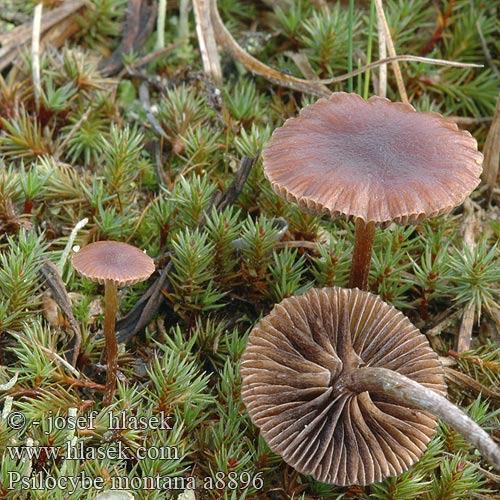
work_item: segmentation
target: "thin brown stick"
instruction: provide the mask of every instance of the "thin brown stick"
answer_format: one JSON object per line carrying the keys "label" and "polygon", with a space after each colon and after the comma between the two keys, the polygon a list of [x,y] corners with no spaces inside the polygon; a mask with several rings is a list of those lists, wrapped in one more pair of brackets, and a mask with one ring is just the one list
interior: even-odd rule
{"label": "thin brown stick", "polygon": [[500,403],[500,392],[494,391],[490,389],[484,385],[478,382],[473,378],[457,370],[453,369],[449,367],[444,368],[446,380],[452,382],[461,386],[462,388],[469,389],[475,392],[476,395],[481,395],[485,398],[489,398],[491,401],[495,401],[496,404]]}
{"label": "thin brown stick", "polygon": [[424,333],[429,338],[438,336],[446,329],[457,322],[463,312],[463,308],[459,308],[449,313],[444,319]]}
{"label": "thin brown stick", "polygon": [[490,51],[483,33],[482,34],[481,25],[478,19],[476,22],[476,26],[480,39],[482,48],[488,65],[497,78],[500,78],[500,72],[495,64],[494,60]]}
{"label": "thin brown stick", "polygon": [[[481,234],[482,230],[480,222],[480,217],[476,212],[473,204],[470,199],[466,199],[464,203],[464,218],[462,226],[464,244],[473,252],[476,246],[475,237],[476,233]],[[469,350],[471,345],[472,333],[476,314],[480,315],[481,311],[476,311],[476,304],[471,300],[465,307],[458,335],[456,341],[456,348],[458,352],[463,352]]]}
{"label": "thin brown stick", "polygon": [[306,81],[278,71],[264,64],[246,52],[234,39],[223,23],[218,12],[216,0],[211,0],[211,15],[215,38],[220,45],[227,50],[241,63],[251,72],[263,76],[275,84],[285,86],[294,90],[311,94],[321,97],[328,97],[332,92],[327,92],[316,82]]}
{"label": "thin brown stick", "polygon": [[163,48],[154,51],[149,53],[133,62],[124,69],[124,73],[125,72],[130,69],[135,69],[145,65],[178,48],[181,46],[181,42],[176,42],[169,45]]}
{"label": "thin brown stick", "polygon": [[466,68],[480,68],[484,66],[471,63],[464,63],[424,57],[411,55],[399,55],[397,56],[384,58],[359,68],[349,73],[346,73],[337,77],[326,79],[317,80],[315,83],[319,83],[327,85],[329,84],[338,83],[347,79],[351,78],[382,65],[389,63],[401,61],[416,62],[438,65],[439,66],[444,66]]}
{"label": "thin brown stick", "polygon": [[[71,344],[71,366],[75,366],[80,352],[81,340],[82,336],[79,324],[74,317],[70,300],[64,283],[62,279],[58,268],[47,258],[43,258],[41,265],[40,272],[45,279],[46,284],[50,289],[57,304],[61,309],[63,313],[66,317],[73,332],[73,338]],[[79,374],[76,370],[73,373]]]}

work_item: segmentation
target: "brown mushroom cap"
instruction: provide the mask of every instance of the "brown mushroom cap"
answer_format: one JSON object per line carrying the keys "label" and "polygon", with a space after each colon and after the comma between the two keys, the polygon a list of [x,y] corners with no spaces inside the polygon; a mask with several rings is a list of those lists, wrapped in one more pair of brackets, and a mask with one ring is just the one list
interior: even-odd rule
{"label": "brown mushroom cap", "polygon": [[140,282],[145,280],[154,272],[155,268],[154,261],[142,251],[136,247],[123,242],[109,241],[99,241],[86,246],[80,249],[77,253],[73,255],[72,262],[75,269],[82,275],[101,284],[108,280],[115,282],[119,286],[124,286]]}
{"label": "brown mushroom cap", "polygon": [[355,94],[340,92],[304,108],[298,117],[288,119],[283,126],[275,130],[271,139],[263,150],[264,172],[276,192],[285,199],[295,202],[305,210],[316,213],[328,213],[333,217],[344,215],[383,225],[393,221],[402,224],[445,213],[462,203],[480,182],[482,156],[473,137],[436,113],[418,112],[409,104],[398,103],[376,96],[366,100]]}
{"label": "brown mushroom cap", "polygon": [[374,295],[357,289],[326,288],[309,290],[301,296],[289,298],[276,305],[270,314],[261,320],[251,333],[242,360],[242,397],[254,424],[259,427],[270,448],[301,473],[312,475],[316,480],[341,485],[368,484],[405,471],[422,456],[435,430],[436,418],[428,413],[400,403],[381,393],[352,393],[343,387],[343,376],[361,366],[382,367],[398,372],[437,392],[445,393],[443,368],[425,338],[403,314]]}

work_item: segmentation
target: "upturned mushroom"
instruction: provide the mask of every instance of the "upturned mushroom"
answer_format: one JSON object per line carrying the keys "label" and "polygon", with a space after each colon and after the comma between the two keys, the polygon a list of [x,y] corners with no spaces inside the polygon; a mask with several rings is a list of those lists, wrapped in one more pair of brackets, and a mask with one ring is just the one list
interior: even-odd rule
{"label": "upturned mushroom", "polygon": [[306,211],[318,214],[328,214],[333,218],[344,215],[356,222],[354,249],[349,286],[367,289],[369,271],[376,225],[385,226],[393,222],[398,224],[415,223],[425,218],[447,213],[462,203],[480,182],[482,156],[473,137],[437,113],[416,111],[411,105],[395,102],[376,96],[365,100],[358,95],[339,92],[303,108],[298,117],[291,118],[275,131],[263,151],[264,172],[275,192],[287,200],[296,203]]}
{"label": "upturned mushroom", "polygon": [[442,419],[464,435],[496,469],[500,471],[500,449],[485,431],[447,399],[442,366],[426,339],[403,314],[373,294],[355,289],[326,288],[309,290],[301,296],[285,299],[251,331],[241,365],[242,397],[251,418],[272,450],[298,471],[312,476],[319,481],[341,485],[366,485],[406,471],[422,456],[436,428],[436,416]]}
{"label": "upturned mushroom", "polygon": [[118,347],[115,332],[115,324],[118,307],[118,287],[134,284],[145,280],[155,271],[154,261],[139,249],[126,243],[113,241],[100,241],[86,246],[79,250],[72,258],[73,266],[78,273],[87,278],[104,285],[105,293],[104,334],[105,339],[107,364],[106,382],[103,402],[104,406],[110,406],[116,386],[116,376],[118,361]]}

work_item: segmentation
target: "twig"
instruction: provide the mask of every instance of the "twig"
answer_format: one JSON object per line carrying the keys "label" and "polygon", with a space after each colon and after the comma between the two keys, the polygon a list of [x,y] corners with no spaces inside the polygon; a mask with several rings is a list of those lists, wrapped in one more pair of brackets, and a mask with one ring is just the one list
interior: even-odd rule
{"label": "twig", "polygon": [[482,396],[496,401],[497,405],[500,401],[500,392],[494,391],[490,389],[482,384],[478,382],[473,378],[457,370],[453,369],[449,367],[445,367],[444,370],[446,379],[455,383],[466,387],[472,390],[477,394],[482,394]]}
{"label": "twig", "polygon": [[167,92],[171,87],[167,81],[158,75],[146,73],[144,70],[136,69],[132,66],[126,66],[124,69],[125,74],[138,79],[145,81],[155,89],[161,92]]}
{"label": "twig", "polygon": [[458,352],[463,352],[469,350],[471,342],[473,326],[474,326],[474,320],[476,313],[476,308],[474,302],[470,302],[465,306],[464,312],[458,334],[456,344],[456,348]]}
{"label": "twig", "polygon": [[150,3],[145,0],[129,0],[128,2],[126,19],[123,28],[122,38],[120,44],[110,56],[100,61],[97,67],[104,76],[108,76],[118,73],[123,67],[123,56],[133,51],[138,51],[143,43],[154,29],[154,22],[156,18],[157,2]]}
{"label": "twig", "polygon": [[[0,44],[2,47],[0,50],[0,71],[7,67],[11,63],[15,60],[18,54],[29,42],[32,36],[32,22],[28,22],[4,34],[0,34]],[[85,5],[86,0],[68,0],[62,5],[45,13],[42,17],[40,32],[43,33],[59,23],[80,9]]]}
{"label": "twig", "polygon": [[146,83],[142,82],[139,88],[139,95],[140,101],[145,112],[148,120],[155,131],[158,135],[168,141],[170,140],[169,136],[165,132],[156,118],[153,114],[151,110],[150,97],[149,93],[149,89]]}
{"label": "twig", "polygon": [[445,318],[436,325],[424,333],[428,337],[434,337],[438,336],[447,328],[451,325],[458,321],[461,316],[463,312],[463,308],[458,308],[452,312]]}
{"label": "twig", "polygon": [[326,92],[322,86],[316,82],[306,81],[280,72],[264,64],[246,52],[234,39],[221,20],[217,7],[216,0],[210,0],[212,21],[215,37],[218,43],[227,50],[241,63],[251,72],[263,76],[272,82],[298,91],[315,95],[319,97],[328,97],[332,92]]}
{"label": "twig", "polygon": [[400,61],[418,62],[428,64],[432,64],[440,66],[444,66],[466,68],[481,68],[483,65],[468,63],[464,63],[439,59],[410,55],[398,55],[398,56],[383,58],[385,59],[380,59],[372,63],[361,67],[351,73],[346,73],[337,77],[326,79],[322,79],[313,83],[319,83],[327,85],[340,82],[369,70],[388,63]]}
{"label": "twig", "polygon": [[495,64],[493,58],[489,49],[485,38],[482,32],[481,27],[479,20],[477,20],[476,23],[477,30],[480,38],[482,48],[488,65],[497,78],[500,78],[500,73]]}
{"label": "twig", "polygon": [[[304,77],[309,80],[315,81],[319,81],[318,77],[315,73],[306,54],[288,51],[284,54],[291,58]],[[325,86],[322,86],[326,94],[331,91]]]}
{"label": "twig", "polygon": [[[56,361],[61,365],[66,368],[69,372],[73,374],[76,379],[80,379],[80,374],[78,370],[55,352],[39,343],[37,340],[35,340],[37,347],[45,353],[46,353],[51,360]],[[22,336],[25,338],[27,337]]]}
{"label": "twig", "polygon": [[[456,348],[458,352],[463,352],[469,350],[470,348],[475,315],[480,313],[482,311],[476,311],[475,303],[472,301],[465,306],[464,313],[460,327],[456,343]],[[476,245],[475,240],[475,234],[479,222],[478,217],[474,210],[474,207],[470,199],[465,199],[464,205],[463,235],[464,244],[468,246],[472,253]]]}
{"label": "twig", "polygon": [[[490,123],[493,121],[493,117],[464,117],[451,115],[444,118],[447,120],[455,123],[458,125],[467,126],[480,124],[485,123]],[[484,164],[483,166],[483,172],[484,170]]]}
{"label": "twig", "polygon": [[32,69],[33,89],[36,111],[38,115],[40,109],[40,96],[41,92],[40,73],[40,64],[39,60],[40,52],[40,45],[41,23],[43,8],[43,3],[41,1],[35,6],[33,20],[32,43],[31,47]]}
{"label": "twig", "polygon": [[164,55],[181,46],[181,42],[177,42],[171,44],[166,47],[156,50],[138,59],[126,67],[124,71],[127,71],[131,69],[135,69],[145,65]]}

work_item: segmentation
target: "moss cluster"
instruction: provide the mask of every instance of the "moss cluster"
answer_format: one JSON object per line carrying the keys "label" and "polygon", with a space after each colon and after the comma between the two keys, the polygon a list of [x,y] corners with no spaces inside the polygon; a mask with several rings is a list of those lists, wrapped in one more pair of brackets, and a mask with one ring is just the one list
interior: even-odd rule
{"label": "moss cluster", "polygon": [[[25,50],[0,76],[0,372],[2,419],[0,423],[0,497],[8,499],[95,498],[97,486],[86,488],[80,483],[72,494],[58,488],[48,492],[10,483],[16,477],[100,477],[106,490],[117,477],[137,478],[130,487],[137,499],[179,498],[190,476],[198,481],[197,499],[297,499],[336,498],[422,499],[493,498],[499,477],[480,467],[480,459],[453,431],[442,426],[424,457],[410,472],[366,488],[337,488],[302,477],[271,452],[249,420],[239,395],[239,362],[249,330],[277,301],[315,286],[347,285],[354,225],[307,215],[274,195],[264,176],[258,159],[237,200],[219,211],[215,199],[230,186],[244,156],[256,157],[275,127],[315,98],[255,78],[227,54],[222,55],[224,83],[218,88],[204,76],[192,17],[188,17],[189,37],[183,36],[186,7],[168,4],[165,36],[170,48],[143,65],[140,58],[152,51],[157,37],[153,33],[138,53],[126,54],[127,68],[117,76],[106,78],[96,69],[100,58],[118,45],[127,2],[120,0],[91,0],[75,19],[79,27],[60,50],[46,47],[40,57],[40,104],[36,105],[31,56]],[[413,227],[377,231],[369,289],[405,312],[428,336],[434,348],[450,362],[450,398],[464,406],[475,420],[499,435],[500,338],[498,334],[500,285],[497,205],[487,206],[481,192],[473,193],[472,210],[479,215],[474,249],[463,243],[462,229],[471,221],[463,210]],[[397,52],[482,64],[481,68],[454,68],[406,62],[402,72],[411,102],[417,108],[462,117],[481,144],[484,140],[498,93],[500,3],[463,0],[440,2],[389,0],[384,4]],[[343,2],[221,0],[218,4],[223,20],[244,49],[268,65],[303,78],[290,53],[303,53],[312,72],[322,79],[347,72],[349,50],[355,65],[364,65],[378,40],[369,2],[357,2],[348,37],[349,13]],[[76,235],[75,245],[108,238],[133,243],[155,258],[159,274],[170,265],[160,310],[151,323],[124,344],[120,353],[118,390],[112,406],[104,410],[100,402],[103,388],[102,288],[77,276],[65,254],[74,227],[85,217],[89,221]],[[72,344],[72,330],[40,272],[44,258],[56,264],[73,302],[73,311],[82,331],[81,353],[75,368],[66,360]],[[463,353],[453,351],[464,310],[472,307],[474,319],[473,350]],[[136,305],[149,286],[142,284],[122,290],[120,301],[122,317]],[[150,425],[109,430],[109,416],[145,417]],[[373,94],[375,72],[352,79],[354,92]],[[26,7],[0,25],[4,32],[31,14]],[[88,457],[71,461],[64,453],[68,444],[88,451]],[[93,425],[67,426],[68,414],[88,419],[93,414]],[[144,479],[158,476],[173,481],[163,491]],[[396,84],[390,71],[388,97],[398,100]],[[18,429],[8,415],[22,415],[27,421]],[[169,416],[163,430],[154,425],[156,416]],[[160,450],[164,455],[140,456],[138,450]],[[347,90],[347,82],[330,85],[331,90]],[[19,457],[15,450],[35,452],[31,458]],[[61,430],[50,425],[55,421],[66,422]],[[126,450],[124,457],[114,449],[119,445]]]}

